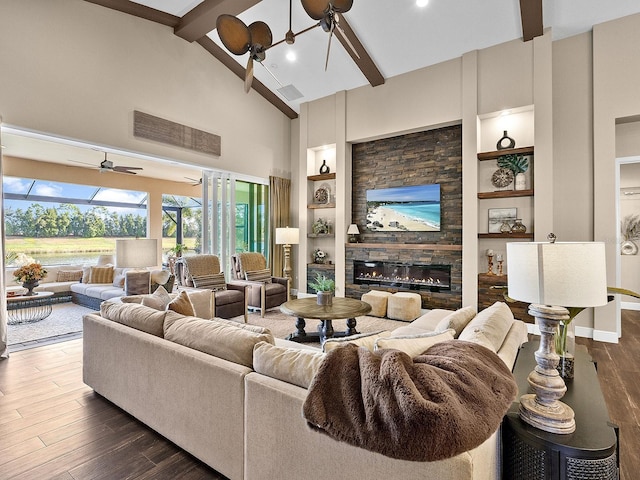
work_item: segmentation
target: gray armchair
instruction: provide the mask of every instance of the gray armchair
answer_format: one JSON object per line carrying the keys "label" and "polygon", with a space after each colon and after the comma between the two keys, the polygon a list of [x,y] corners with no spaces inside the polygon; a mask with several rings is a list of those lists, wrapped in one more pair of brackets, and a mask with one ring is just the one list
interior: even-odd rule
{"label": "gray armchair", "polygon": [[232,256],[232,267],[234,278],[231,282],[232,283],[248,287],[248,305],[260,311],[263,318],[267,309],[280,306],[283,303],[289,300],[289,279],[285,277],[280,277],[272,276],[267,269],[266,258],[261,253],[253,252],[244,252]]}
{"label": "gray armchair", "polygon": [[182,269],[182,285],[189,287],[213,290],[213,310],[216,317],[227,319],[243,315],[246,324],[248,313],[248,303],[247,286],[224,282],[224,277],[217,286],[225,289],[219,290],[211,286],[199,286],[199,278],[210,278],[218,274],[223,274],[220,271],[220,263],[217,255],[202,254],[182,257],[183,268]]}

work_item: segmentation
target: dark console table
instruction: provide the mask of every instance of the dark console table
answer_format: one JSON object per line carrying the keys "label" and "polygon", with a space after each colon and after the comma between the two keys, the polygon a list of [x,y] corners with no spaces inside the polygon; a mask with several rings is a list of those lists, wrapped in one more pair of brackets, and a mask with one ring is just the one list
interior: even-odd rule
{"label": "dark console table", "polygon": [[[518,414],[519,404],[517,399],[505,417],[502,430],[503,446],[503,480],[615,480],[619,479],[619,464],[617,428],[610,423],[606,406],[600,387],[595,366],[585,347],[579,345],[576,352],[575,378],[567,382],[567,392],[561,401],[572,407],[575,413],[576,429],[574,433],[565,435],[549,433],[528,425],[520,419]],[[535,366],[534,352],[538,349],[538,342],[528,342],[519,353],[514,372],[519,390],[518,398],[525,393],[529,393],[528,375]]]}

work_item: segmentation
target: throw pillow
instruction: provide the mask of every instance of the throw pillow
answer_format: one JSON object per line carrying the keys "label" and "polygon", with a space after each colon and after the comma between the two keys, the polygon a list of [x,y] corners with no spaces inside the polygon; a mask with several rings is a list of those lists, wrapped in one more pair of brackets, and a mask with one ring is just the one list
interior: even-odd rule
{"label": "throw pillow", "polygon": [[172,301],[171,297],[165,289],[161,285],[151,294],[142,296],[141,304],[155,309],[163,311],[167,309],[167,305]]}
{"label": "throw pillow", "polygon": [[83,274],[83,270],[59,270],[57,276],[56,281],[59,282],[80,281]]}
{"label": "throw pillow", "polygon": [[172,301],[167,304],[167,309],[186,316],[195,316],[195,312],[192,304],[186,291],[181,291]]}
{"label": "throw pillow", "polygon": [[479,312],[468,324],[461,333],[458,338],[485,346],[495,353],[499,350],[514,320],[513,314],[508,306],[503,302],[496,302],[491,306]]}
{"label": "throw pillow", "polygon": [[114,268],[114,273],[113,286],[119,288],[124,288],[125,284],[125,273],[126,269],[124,268],[116,267],[118,268]]}
{"label": "throw pillow", "polygon": [[275,340],[271,334],[259,334],[245,329],[215,321],[200,319],[193,317],[184,317],[173,322],[165,322],[164,334],[166,339],[174,342],[232,362],[252,368],[253,364],[253,351],[255,344],[262,341],[273,344]]}
{"label": "throw pillow", "polygon": [[197,275],[193,275],[192,278],[195,288],[204,288],[216,291],[226,290],[226,282],[225,278],[224,273],[217,273],[219,274]]}
{"label": "throw pillow", "polygon": [[325,356],[319,351],[303,350],[292,348],[285,348],[272,345],[266,342],[259,342],[254,346],[253,355],[253,366],[255,371],[264,375],[284,381],[304,388],[308,388],[320,365]]}
{"label": "throw pillow", "polygon": [[90,275],[91,281],[90,283],[99,284],[112,284],[113,280],[114,268],[110,264],[109,266],[91,267],[91,271]]}
{"label": "throw pillow", "polygon": [[150,275],[150,279],[152,283],[155,283],[159,285],[163,285],[166,284],[170,277],[171,273],[167,270],[153,270]]}
{"label": "throw pillow", "polygon": [[190,300],[193,306],[195,312],[195,316],[200,318],[209,319],[214,316],[213,309],[213,292],[210,290],[200,290],[198,291],[189,291],[188,294]]}
{"label": "throw pillow", "polygon": [[406,353],[413,358],[425,352],[431,346],[444,341],[453,340],[455,331],[451,329],[443,332],[435,332],[424,334],[411,336],[382,338],[377,339],[375,343],[375,349],[394,349],[402,351]]}
{"label": "throw pillow", "polygon": [[246,271],[245,274],[245,279],[251,281],[256,281],[264,283],[272,283],[272,277],[271,273],[269,269],[262,269],[264,270]]}
{"label": "throw pillow", "polygon": [[476,308],[469,306],[457,310],[440,321],[436,326],[435,331],[443,331],[451,328],[455,330],[457,338],[470,321],[476,316]]}
{"label": "throw pillow", "polygon": [[375,347],[375,343],[377,339],[391,336],[391,331],[380,331],[378,332],[360,334],[339,338],[331,338],[326,340],[323,345],[323,350],[325,353],[338,347],[351,343],[361,347],[367,348],[368,350],[373,351]]}
{"label": "throw pillow", "polygon": [[83,274],[82,275],[82,283],[91,283],[91,272],[92,266],[83,266],[82,269]]}

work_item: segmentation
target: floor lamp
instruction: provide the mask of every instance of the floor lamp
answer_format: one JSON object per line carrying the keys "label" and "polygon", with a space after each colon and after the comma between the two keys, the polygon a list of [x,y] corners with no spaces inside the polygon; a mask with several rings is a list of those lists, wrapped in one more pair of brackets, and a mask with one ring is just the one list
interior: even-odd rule
{"label": "floor lamp", "polygon": [[540,345],[535,355],[537,365],[527,378],[534,394],[524,394],[520,399],[520,418],[525,422],[544,431],[560,434],[568,434],[575,431],[574,412],[569,406],[559,401],[566,393],[566,385],[556,369],[560,359],[555,350],[554,336],[560,322],[569,319],[569,313],[566,307],[595,307],[607,304],[605,243],[591,242],[587,243],[555,242],[555,236],[550,236],[551,243],[533,242],[507,243],[508,295],[514,299],[529,303],[529,314],[535,317],[540,330]]}
{"label": "floor lamp", "polygon": [[290,254],[291,250],[291,245],[295,245],[299,244],[299,229],[297,228],[283,227],[285,228],[276,228],[276,244],[280,244],[283,245],[284,255],[284,264],[283,273],[285,277],[289,279],[289,287],[292,283],[292,279],[291,256]]}

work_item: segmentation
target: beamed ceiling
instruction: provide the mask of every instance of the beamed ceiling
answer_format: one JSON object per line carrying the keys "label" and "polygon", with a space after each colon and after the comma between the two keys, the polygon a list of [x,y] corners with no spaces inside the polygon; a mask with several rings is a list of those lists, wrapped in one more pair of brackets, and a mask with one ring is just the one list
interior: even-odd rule
{"label": "beamed ceiling", "polygon": [[[555,0],[430,0],[425,8],[418,7],[415,0],[354,0],[352,9],[341,16],[340,23],[346,38],[336,33],[332,41],[328,66],[325,72],[325,61],[329,35],[319,27],[297,36],[293,45],[282,43],[268,50],[264,62],[255,65],[252,88],[290,118],[296,118],[301,104],[342,91],[368,85],[375,87],[384,84],[385,79],[458,57],[467,52],[518,39],[528,42],[550,27],[554,40],[589,31],[595,24],[640,12],[640,0],[588,0],[559,2]],[[222,44],[215,29],[218,16],[225,13],[237,16],[247,25],[257,20],[266,22],[273,33],[274,43],[282,39],[289,28],[289,2],[285,0],[86,0],[86,1],[165,25],[173,29],[173,33],[186,41],[198,43],[239,77],[238,88],[242,90],[248,54],[237,56],[230,54]],[[293,0],[291,4],[292,30],[297,33],[316,23],[305,13],[300,0]],[[282,87],[293,87],[303,95],[300,99],[289,100],[278,91]],[[288,60],[286,55],[295,55],[295,60]]]}

